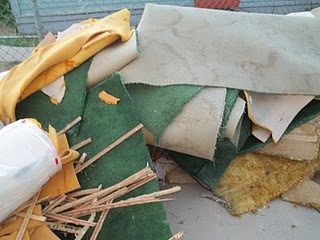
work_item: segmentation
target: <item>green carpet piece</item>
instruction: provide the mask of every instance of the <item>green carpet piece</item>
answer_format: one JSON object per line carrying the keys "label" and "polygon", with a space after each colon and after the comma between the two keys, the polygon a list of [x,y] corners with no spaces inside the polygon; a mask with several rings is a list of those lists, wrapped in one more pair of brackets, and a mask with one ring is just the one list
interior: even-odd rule
{"label": "green carpet piece", "polygon": [[[85,110],[83,116],[83,120],[78,135],[68,138],[73,145],[88,137],[92,138],[92,143],[81,149],[81,152],[86,152],[88,155],[88,159],[100,151],[113,142],[118,138],[139,124],[138,118],[131,100],[125,88],[120,81],[120,75],[115,74],[103,83],[92,88],[88,92]],[[166,215],[162,204],[158,203],[149,204],[131,207],[115,209],[110,211],[101,231],[98,239],[104,239],[121,240],[125,239],[140,240],[144,239],[165,240],[169,239],[171,234]],[[104,188],[112,185],[120,181],[145,167],[147,163],[151,164],[150,156],[141,132],[139,132],[124,142],[116,148],[79,174],[79,179],[83,189],[95,187],[102,183]],[[156,180],[146,185],[125,196],[126,198],[156,191],[158,191],[158,185]],[[108,105],[99,100],[98,95],[103,90],[121,99],[117,105]]]}
{"label": "green carpet piece", "polygon": [[160,137],[165,129],[173,120],[180,112],[184,105],[189,102],[192,98],[202,90],[202,87],[193,86],[187,85],[179,85],[160,87],[152,86],[141,84],[127,84],[126,87],[133,101],[139,116],[140,121],[144,124],[147,129],[153,133],[156,138]]}
{"label": "green carpet piece", "polygon": [[172,151],[168,151],[168,155],[174,160],[189,174],[193,177],[204,187],[209,190],[214,192],[222,176],[226,170],[230,163],[237,155],[237,150],[235,146],[231,142],[227,140],[219,140],[216,146],[217,148],[215,154],[214,161],[211,161],[204,159]]}
{"label": "green carpet piece", "polygon": [[[83,111],[86,97],[86,90],[87,74],[91,63],[91,59],[85,62],[81,65],[65,75],[66,89],[65,95],[62,101],[58,106],[51,103],[49,97],[40,91],[33,94],[17,105],[16,113],[17,119],[26,118],[35,118],[41,123],[43,128],[46,129],[50,123],[58,131],[63,128],[69,123],[79,116],[81,116]],[[79,124],[68,131],[73,134],[76,134]]]}

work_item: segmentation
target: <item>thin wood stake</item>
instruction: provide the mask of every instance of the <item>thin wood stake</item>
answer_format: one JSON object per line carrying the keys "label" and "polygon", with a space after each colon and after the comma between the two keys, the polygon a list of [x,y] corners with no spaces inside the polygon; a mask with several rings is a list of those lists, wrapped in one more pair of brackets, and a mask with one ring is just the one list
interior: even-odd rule
{"label": "thin wood stake", "polygon": [[91,143],[92,141],[92,139],[90,138],[88,138],[75,145],[71,147],[71,149],[76,151],[77,150]]}
{"label": "thin wood stake", "polygon": [[[96,227],[95,227],[91,237],[90,240],[96,240],[102,228],[103,224],[106,219],[107,215],[108,214],[110,210],[108,209],[106,210],[104,210],[101,214],[97,224]],[[110,200],[107,202],[108,204],[112,203],[112,200]]]}
{"label": "thin wood stake", "polygon": [[159,199],[153,198],[149,198],[147,199],[130,199],[130,201],[126,200],[110,204],[94,206],[87,207],[82,209],[77,209],[67,212],[64,213],[65,215],[74,217],[75,218],[86,216],[92,213],[96,212],[100,212],[109,209],[125,207],[150,203],[163,202],[175,200],[173,198]]}
{"label": "thin wood stake", "polygon": [[27,211],[26,216],[25,216],[21,226],[17,235],[16,240],[22,240],[24,236],[26,230],[31,216],[33,212],[35,206],[38,200],[40,194],[40,190],[34,197]]}
{"label": "thin wood stake", "polygon": [[143,128],[143,124],[140,123],[140,124],[119,138],[114,142],[104,149],[98,153],[91,159],[84,163],[78,170],[79,172],[83,170],[99,159],[112,150],[133,135]]}
{"label": "thin wood stake", "polygon": [[89,226],[93,227],[97,224],[96,223],[71,217],[59,214],[49,213],[45,215],[47,216],[46,217],[59,221],[63,222],[64,223],[71,223],[76,225]]}
{"label": "thin wood stake", "polygon": [[184,234],[183,232],[180,232],[176,234],[169,239],[170,240],[178,240],[182,239],[182,238]]}
{"label": "thin wood stake", "polygon": [[81,116],[78,117],[70,123],[66,125],[63,129],[58,132],[59,136],[60,135],[65,133],[73,127],[82,120]]}
{"label": "thin wood stake", "polygon": [[[46,221],[46,217],[32,214],[30,215],[30,219],[42,222],[45,222]],[[26,213],[22,212],[21,212],[14,215],[21,217],[25,217],[26,215]]]}
{"label": "thin wood stake", "polygon": [[72,234],[80,234],[82,229],[77,227],[76,227],[66,224],[51,222],[46,222],[46,225],[52,230],[56,230]]}
{"label": "thin wood stake", "polygon": [[79,161],[80,162],[76,165],[75,169],[76,173],[80,172],[78,171],[84,163],[85,159],[86,159],[87,155],[86,153],[83,153],[80,158]]}
{"label": "thin wood stake", "polygon": [[72,198],[86,196],[84,195],[89,195],[100,191],[99,188],[91,188],[93,189],[78,190],[80,191],[73,192],[67,195],[67,196]]}
{"label": "thin wood stake", "polygon": [[[89,227],[88,226],[84,226],[81,230],[81,232],[77,235],[79,236],[76,236],[75,240],[82,240],[85,235],[89,229]],[[88,221],[90,222],[94,222],[96,215],[96,213],[92,213],[89,218]],[[96,197],[92,202],[93,205],[96,201],[97,202],[98,199]],[[99,185],[98,190],[100,191],[102,189],[102,185]]]}
{"label": "thin wood stake", "polygon": [[59,196],[51,202],[50,201],[49,205],[45,208],[43,210],[44,215],[45,213],[49,212],[60,204],[64,201],[65,201],[66,197],[66,196],[67,195],[63,194]]}
{"label": "thin wood stake", "polygon": [[148,167],[147,167],[125,179],[117,184],[114,185],[100,191],[84,197],[79,199],[76,201],[68,203],[62,206],[58,207],[51,211],[54,213],[57,213],[65,211],[71,208],[73,208],[81,204],[91,201],[95,198],[103,197],[121,188],[125,187],[134,183],[138,181],[146,175],[153,174],[152,170]]}

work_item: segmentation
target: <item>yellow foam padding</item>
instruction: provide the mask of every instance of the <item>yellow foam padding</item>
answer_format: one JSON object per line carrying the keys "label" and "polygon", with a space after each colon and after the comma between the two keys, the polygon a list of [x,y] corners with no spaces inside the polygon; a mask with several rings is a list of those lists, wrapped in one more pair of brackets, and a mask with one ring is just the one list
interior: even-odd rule
{"label": "yellow foam padding", "polygon": [[119,39],[126,42],[131,36],[132,32],[130,28],[130,13],[126,8],[99,20],[91,20],[84,23],[86,26],[82,31],[77,34],[72,34],[50,43],[43,46],[38,46],[36,50],[26,60],[12,68],[8,74],[4,77],[0,83],[0,120],[7,124],[15,120],[15,108],[17,103],[48,84],[67,73],[107,46]]}
{"label": "yellow foam padding", "polygon": [[120,99],[113,96],[104,91],[101,91],[98,96],[99,96],[100,100],[106,103],[107,104],[112,105],[116,105],[120,100]]}
{"label": "yellow foam padding", "polygon": [[30,240],[57,240],[61,239],[59,238],[43,223],[42,225],[34,229],[30,235]]}
{"label": "yellow foam padding", "polygon": [[61,160],[62,164],[62,170],[53,176],[44,186],[40,194],[40,198],[46,197],[48,196],[55,197],[61,194],[67,193],[75,190],[81,187],[77,178],[75,170],[73,161],[79,158],[79,154],[77,151],[71,150],[68,143],[67,139],[66,134],[58,135],[54,129],[49,127],[49,136],[54,143],[56,140],[58,147],[58,154]]}
{"label": "yellow foam padding", "polygon": [[[20,227],[22,224],[24,218],[22,217],[13,217],[1,223],[0,238],[0,240],[4,240],[1,237],[19,231]],[[37,227],[43,224],[42,222],[30,219],[29,223],[28,224],[27,229],[31,229],[32,228]],[[42,216],[42,210],[40,205],[36,205],[33,212],[34,215]],[[23,211],[26,212],[27,210]]]}
{"label": "yellow foam padding", "polygon": [[216,190],[216,194],[231,204],[232,208],[230,212],[234,215],[238,215],[255,210],[259,207],[263,206],[304,179],[305,177],[313,174],[319,164],[319,160],[307,161],[297,161],[259,154],[250,153],[239,156],[231,163],[221,179]]}

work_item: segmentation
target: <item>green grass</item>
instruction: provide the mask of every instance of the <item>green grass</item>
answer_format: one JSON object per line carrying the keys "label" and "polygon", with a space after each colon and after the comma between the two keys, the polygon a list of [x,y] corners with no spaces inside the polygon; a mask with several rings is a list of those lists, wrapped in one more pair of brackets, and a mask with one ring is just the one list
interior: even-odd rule
{"label": "green grass", "polygon": [[19,47],[32,47],[36,46],[39,42],[40,41],[36,38],[1,38],[0,36],[0,45],[12,46]]}

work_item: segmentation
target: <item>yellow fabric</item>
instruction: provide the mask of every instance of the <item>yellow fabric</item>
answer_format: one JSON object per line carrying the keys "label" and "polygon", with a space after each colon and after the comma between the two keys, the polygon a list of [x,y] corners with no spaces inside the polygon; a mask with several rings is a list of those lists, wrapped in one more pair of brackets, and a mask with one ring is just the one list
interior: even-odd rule
{"label": "yellow fabric", "polygon": [[70,71],[101,50],[115,41],[119,39],[126,42],[130,37],[132,33],[129,22],[130,12],[126,9],[117,12],[99,20],[91,20],[85,22],[86,26],[80,33],[64,37],[51,43],[40,46],[32,53],[30,57],[10,70],[10,72],[4,77],[0,83],[0,120],[7,124],[15,120],[15,109],[17,102],[25,98]]}
{"label": "yellow fabric", "polygon": [[58,135],[52,126],[49,126],[49,136],[56,147],[58,145],[57,151],[63,165],[61,170],[50,179],[44,186],[41,192],[40,197],[41,198],[48,196],[55,197],[61,194],[70,192],[80,188],[80,185],[78,181],[74,167],[73,161],[79,158],[79,153],[75,151],[70,149],[67,139],[66,134]]}
{"label": "yellow fabric", "polygon": [[[13,217],[13,219],[11,219],[4,221],[1,225],[2,227],[0,231],[0,237],[4,236],[5,235],[13,233],[19,230],[24,218],[22,217]],[[28,229],[40,226],[43,223],[41,222],[30,219],[27,228]],[[42,216],[41,206],[40,205],[36,205],[32,214]],[[1,237],[0,240],[3,240]],[[26,212],[26,211],[27,210],[23,211]]]}
{"label": "yellow fabric", "polygon": [[30,240],[57,240],[61,239],[59,238],[44,224],[42,224],[42,225],[34,229],[35,230],[31,233],[30,234]]}

